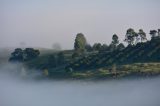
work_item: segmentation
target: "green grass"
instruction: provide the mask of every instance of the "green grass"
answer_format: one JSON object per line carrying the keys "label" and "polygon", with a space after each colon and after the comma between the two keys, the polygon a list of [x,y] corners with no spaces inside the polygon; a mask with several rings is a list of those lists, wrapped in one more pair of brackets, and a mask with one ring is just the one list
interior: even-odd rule
{"label": "green grass", "polygon": [[144,77],[149,76],[153,76],[160,75],[160,63],[134,63],[136,64],[131,64],[119,66],[117,66],[117,68],[115,72],[109,71],[109,69],[107,68],[102,68],[94,70],[91,70],[79,72],[73,72],[71,75],[71,77],[79,79],[88,79],[93,78],[97,79],[106,78],[121,78],[129,76],[142,76]]}

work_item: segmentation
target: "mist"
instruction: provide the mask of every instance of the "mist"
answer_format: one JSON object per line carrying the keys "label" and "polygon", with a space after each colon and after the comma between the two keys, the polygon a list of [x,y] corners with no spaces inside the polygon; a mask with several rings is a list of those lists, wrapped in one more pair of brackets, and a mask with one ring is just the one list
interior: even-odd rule
{"label": "mist", "polygon": [[150,78],[130,79],[112,80],[104,81],[95,81],[73,80],[72,81],[66,80],[59,80],[61,81],[55,80],[26,80],[16,76],[15,75],[7,74],[10,71],[8,70],[17,66],[13,65],[3,66],[4,67],[0,69],[0,106],[46,106],[44,105],[53,106],[105,106],[109,105],[114,106],[159,106],[160,104],[159,97],[160,99],[160,79],[159,77],[155,78]]}

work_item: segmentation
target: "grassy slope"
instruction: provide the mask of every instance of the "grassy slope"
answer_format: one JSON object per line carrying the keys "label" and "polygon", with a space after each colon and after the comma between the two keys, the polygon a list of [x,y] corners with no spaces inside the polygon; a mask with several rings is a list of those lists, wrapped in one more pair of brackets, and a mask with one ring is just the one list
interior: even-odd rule
{"label": "grassy slope", "polygon": [[150,76],[156,76],[160,75],[160,63],[133,63],[135,64],[130,64],[117,66],[116,71],[113,71],[108,68],[100,68],[93,71],[94,70],[89,70],[85,72],[75,72],[71,74],[71,77],[76,78],[80,78],[78,79],[84,78],[88,78],[86,79],[91,78],[95,79],[112,78],[119,78],[131,76],[141,76],[145,77]]}

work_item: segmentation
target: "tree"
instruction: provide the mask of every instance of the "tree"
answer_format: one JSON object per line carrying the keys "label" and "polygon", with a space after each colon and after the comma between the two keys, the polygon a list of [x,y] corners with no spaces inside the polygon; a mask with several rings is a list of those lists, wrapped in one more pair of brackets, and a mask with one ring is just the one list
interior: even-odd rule
{"label": "tree", "polygon": [[20,49],[22,48],[19,48],[15,49],[15,50],[12,54],[11,52],[11,56],[9,60],[10,61],[14,61],[21,62],[31,60],[39,56],[40,54],[39,50],[35,50],[32,48],[27,48],[24,50]]}
{"label": "tree", "polygon": [[160,29],[158,29],[158,35],[160,38]]}
{"label": "tree", "polygon": [[129,28],[126,33],[125,38],[125,40],[123,40],[129,44],[127,45],[133,45],[134,44],[135,36],[136,35],[137,35],[135,31],[133,30],[135,29]]}
{"label": "tree", "polygon": [[54,43],[56,44],[53,44],[52,48],[57,51],[61,50],[61,45],[58,43]]}
{"label": "tree", "polygon": [[140,37],[141,41],[142,42],[147,40],[146,35],[146,33],[141,29],[140,28],[138,33]]}
{"label": "tree", "polygon": [[116,46],[117,46],[119,42],[118,37],[115,33],[112,37],[112,44]]}
{"label": "tree", "polygon": [[23,50],[20,48],[18,48],[14,50],[15,51],[11,53],[11,58],[10,56],[9,61],[18,62],[22,62],[23,60]]}
{"label": "tree", "polygon": [[125,47],[123,43],[120,43],[117,47],[118,50],[123,50]]}
{"label": "tree", "polygon": [[139,38],[139,34],[135,32],[134,36],[135,42],[136,45],[139,41],[141,39]]}
{"label": "tree", "polygon": [[26,62],[26,60],[30,60],[35,58],[39,56],[40,54],[39,50],[35,50],[32,48],[26,48],[23,52],[23,58]]}
{"label": "tree", "polygon": [[150,33],[149,33],[151,36],[151,38],[155,38],[156,37],[157,31],[155,30],[150,30]]}
{"label": "tree", "polygon": [[95,43],[93,46],[93,50],[98,51],[100,51],[102,46],[100,43]]}
{"label": "tree", "polygon": [[86,51],[85,50],[85,46],[86,48],[87,42],[85,37],[82,33],[78,33],[76,36],[74,46],[75,51],[82,52]]}
{"label": "tree", "polygon": [[92,50],[92,46],[90,44],[86,44],[85,49],[89,52],[93,51]]}

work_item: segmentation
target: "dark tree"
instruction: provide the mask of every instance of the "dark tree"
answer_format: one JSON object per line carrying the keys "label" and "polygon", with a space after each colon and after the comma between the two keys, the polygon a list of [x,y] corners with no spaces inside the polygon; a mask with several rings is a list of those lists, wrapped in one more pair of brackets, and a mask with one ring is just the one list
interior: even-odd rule
{"label": "dark tree", "polygon": [[138,33],[140,37],[141,41],[142,42],[147,40],[146,35],[146,33],[141,29],[140,28]]}
{"label": "dark tree", "polygon": [[135,29],[129,28],[126,33],[125,38],[125,40],[123,40],[129,44],[127,45],[133,45],[134,43],[136,32],[133,30]]}
{"label": "dark tree", "polygon": [[119,42],[118,37],[115,33],[112,37],[112,44],[116,46],[117,46]]}
{"label": "dark tree", "polygon": [[160,38],[160,29],[158,29],[158,35]]}
{"label": "dark tree", "polygon": [[9,61],[18,62],[22,62],[23,60],[23,50],[21,48],[17,48],[16,50],[15,48],[15,51],[11,53],[11,58],[10,56]]}
{"label": "dark tree", "polygon": [[23,56],[24,60],[30,60],[35,58],[39,56],[40,54],[39,50],[35,50],[32,48],[26,48],[24,51],[24,52]]}
{"label": "dark tree", "polygon": [[150,30],[150,33],[149,33],[151,36],[151,38],[155,38],[156,37],[157,31],[155,30]]}
{"label": "dark tree", "polygon": [[35,50],[32,48],[27,48],[24,50],[20,49],[22,48],[19,48],[15,49],[15,50],[12,54],[11,52],[11,56],[9,60],[10,61],[16,61],[21,62],[30,60],[35,58],[39,56],[40,53],[39,50]]}

